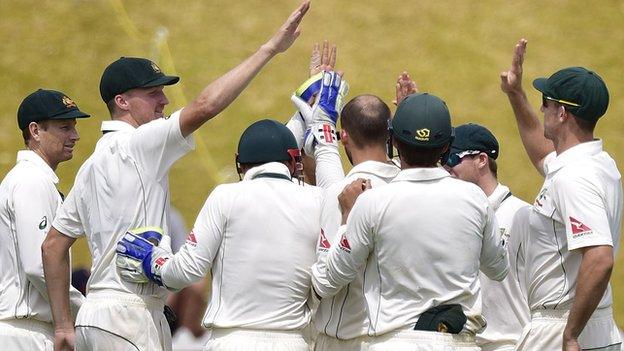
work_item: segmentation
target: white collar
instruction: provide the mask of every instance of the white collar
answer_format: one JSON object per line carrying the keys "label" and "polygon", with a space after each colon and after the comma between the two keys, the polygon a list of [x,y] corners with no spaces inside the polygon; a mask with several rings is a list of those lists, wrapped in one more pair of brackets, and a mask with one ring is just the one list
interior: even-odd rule
{"label": "white collar", "polygon": [[511,193],[508,187],[498,183],[497,187],[494,190],[490,196],[488,196],[488,201],[490,205],[494,211],[498,210],[498,209],[504,200],[508,198],[511,194]]}
{"label": "white collar", "polygon": [[391,182],[404,181],[423,181],[439,179],[445,178],[451,175],[444,169],[440,167],[434,167],[430,168],[411,168],[400,171],[398,175]]}
{"label": "white collar", "polygon": [[35,165],[50,177],[54,184],[58,184],[59,180],[58,176],[55,173],[52,169],[38,154],[31,150],[20,150],[17,154],[17,160],[16,158],[17,163],[24,161],[31,162]]}
{"label": "white collar", "polygon": [[548,174],[552,173],[573,162],[585,156],[592,156],[602,152],[603,149],[602,140],[596,138],[595,140],[578,144],[557,155],[552,161],[548,162],[545,166],[547,175]]}
{"label": "white collar", "polygon": [[105,120],[107,121],[102,121],[101,130],[103,133],[121,131],[131,131],[135,129],[132,125],[124,121],[118,120]]}
{"label": "white collar", "polygon": [[394,163],[387,163],[376,161],[369,160],[360,163],[352,168],[347,175],[348,177],[356,173],[367,173],[372,174],[379,177],[388,179],[396,177],[400,170]]}
{"label": "white collar", "polygon": [[273,173],[283,175],[291,178],[290,170],[288,168],[285,164],[278,162],[269,162],[250,169],[246,172],[243,178],[243,181],[247,181],[253,179],[261,174]]}

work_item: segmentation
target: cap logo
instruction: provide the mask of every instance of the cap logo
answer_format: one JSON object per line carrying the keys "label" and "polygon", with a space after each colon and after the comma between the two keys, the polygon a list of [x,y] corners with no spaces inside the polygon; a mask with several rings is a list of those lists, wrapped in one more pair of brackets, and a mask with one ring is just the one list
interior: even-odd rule
{"label": "cap logo", "polygon": [[422,129],[416,130],[416,132],[415,139],[421,141],[429,141],[430,135],[430,130],[426,128],[424,128]]}
{"label": "cap logo", "polygon": [[161,73],[161,69],[155,64],[157,63],[151,62],[150,61],[151,67],[154,71],[156,73]]}
{"label": "cap logo", "polygon": [[63,96],[62,101],[62,102],[66,107],[67,108],[77,107],[76,103],[73,100],[66,96]]}

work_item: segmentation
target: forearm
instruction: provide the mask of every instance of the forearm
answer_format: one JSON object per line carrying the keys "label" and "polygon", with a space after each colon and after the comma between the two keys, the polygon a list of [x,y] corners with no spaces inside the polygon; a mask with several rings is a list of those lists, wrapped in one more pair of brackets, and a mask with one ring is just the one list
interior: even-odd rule
{"label": "forearm", "polygon": [[511,92],[507,94],[510,103],[513,110],[522,142],[527,153],[531,161],[541,175],[543,173],[542,164],[543,160],[550,152],[555,151],[551,141],[545,138],[543,126],[536,113],[531,106],[526,95],[525,91],[521,89],[515,92]]}
{"label": "forearm", "polygon": [[208,260],[191,253],[186,244],[181,247],[178,253],[169,259],[163,266],[161,273],[161,278],[165,286],[169,289],[176,291],[192,284],[204,278],[211,267],[211,262]]}
{"label": "forearm", "polygon": [[275,55],[275,51],[265,44],[256,52],[240,64],[204,88],[198,97],[186,108],[182,112],[182,116],[180,126],[182,134],[185,137],[197,129],[204,123],[221,112],[225,108],[239,95],[262,68]]}
{"label": "forearm", "polygon": [[611,247],[607,246],[590,247],[584,254],[578,274],[574,300],[564,332],[564,337],[576,339],[580,335],[586,324],[600,302],[607,288],[613,266],[613,257]]}
{"label": "forearm", "polygon": [[317,145],[315,150],[316,172],[316,180],[317,186],[326,189],[332,185],[341,181],[344,179],[344,172],[337,147],[321,145]]}
{"label": "forearm", "polygon": [[[56,329],[73,329],[73,320],[69,300],[69,278],[70,274],[69,253],[68,248],[65,248],[63,244],[59,242],[57,238],[49,234],[42,246],[42,258],[48,296]],[[51,234],[56,230],[52,227]]]}

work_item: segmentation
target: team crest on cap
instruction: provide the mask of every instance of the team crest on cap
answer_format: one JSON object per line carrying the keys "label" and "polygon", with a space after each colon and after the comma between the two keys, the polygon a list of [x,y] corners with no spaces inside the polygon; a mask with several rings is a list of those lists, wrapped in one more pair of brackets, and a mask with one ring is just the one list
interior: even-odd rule
{"label": "team crest on cap", "polygon": [[327,251],[329,250],[331,246],[324,233],[323,229],[321,229],[320,234],[318,246],[318,249],[321,251]]}
{"label": "team crest on cap", "polygon": [[578,220],[570,216],[569,218],[571,226],[571,229],[573,237],[578,237],[592,233],[592,229],[587,226]]}
{"label": "team crest on cap", "polygon": [[67,108],[77,107],[76,103],[73,100],[66,96],[63,96],[62,101],[62,102],[66,107]]}
{"label": "team crest on cap", "polygon": [[157,63],[151,62],[150,61],[151,67],[154,71],[154,72],[159,73],[161,73],[161,69],[155,64]]}
{"label": "team crest on cap", "polygon": [[430,135],[430,131],[428,128],[424,128],[422,129],[416,130],[415,134],[415,139],[421,141],[429,141]]}

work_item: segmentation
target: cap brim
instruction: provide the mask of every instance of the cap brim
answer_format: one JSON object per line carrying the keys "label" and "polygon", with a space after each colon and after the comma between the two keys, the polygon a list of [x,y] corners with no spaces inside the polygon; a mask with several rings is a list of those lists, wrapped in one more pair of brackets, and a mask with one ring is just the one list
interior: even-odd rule
{"label": "cap brim", "polygon": [[136,88],[148,88],[163,85],[173,85],[177,83],[180,79],[179,77],[175,76],[166,76],[166,75],[157,78],[142,85]]}
{"label": "cap brim", "polygon": [[83,112],[78,109],[75,109],[50,117],[50,119],[66,119],[85,118],[90,117],[90,115]]}
{"label": "cap brim", "polygon": [[538,78],[533,81],[533,87],[537,90],[543,93],[547,92],[546,91],[546,86],[547,78]]}

